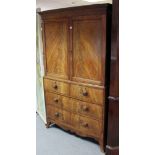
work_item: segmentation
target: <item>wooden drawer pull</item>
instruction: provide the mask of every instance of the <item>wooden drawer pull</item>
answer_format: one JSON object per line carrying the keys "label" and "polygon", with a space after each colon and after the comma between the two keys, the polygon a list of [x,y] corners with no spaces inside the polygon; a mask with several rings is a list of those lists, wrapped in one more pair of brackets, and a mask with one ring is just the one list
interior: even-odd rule
{"label": "wooden drawer pull", "polygon": [[89,128],[88,123],[81,123],[82,126],[86,128],[88,128],[88,126]]}
{"label": "wooden drawer pull", "polygon": [[56,83],[56,81],[53,86],[54,89],[57,89],[58,87]]}
{"label": "wooden drawer pull", "polygon": [[88,111],[90,109],[86,106],[83,106],[82,109],[84,111]]}
{"label": "wooden drawer pull", "polygon": [[83,90],[82,88],[82,95],[84,96],[88,96],[88,93],[85,87]]}
{"label": "wooden drawer pull", "polygon": [[54,102],[57,103],[58,103],[59,99],[58,101],[58,98],[54,98]]}
{"label": "wooden drawer pull", "polygon": [[56,117],[59,117],[60,115],[59,111],[58,113],[57,111],[55,114]]}

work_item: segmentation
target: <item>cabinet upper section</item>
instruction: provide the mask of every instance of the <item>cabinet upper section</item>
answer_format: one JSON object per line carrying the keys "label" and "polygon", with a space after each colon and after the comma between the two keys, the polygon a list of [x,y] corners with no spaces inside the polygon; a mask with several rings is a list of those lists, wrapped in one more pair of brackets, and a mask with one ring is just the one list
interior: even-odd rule
{"label": "cabinet upper section", "polygon": [[44,21],[47,20],[58,18],[72,17],[76,16],[91,15],[98,15],[107,14],[109,12],[111,15],[112,5],[110,4],[98,4],[94,5],[83,6],[75,7],[66,8],[51,10],[40,12],[39,13],[42,17],[42,18]]}
{"label": "cabinet upper section", "polygon": [[44,54],[45,75],[55,78],[70,80],[78,82],[93,84],[98,85],[105,85],[106,61],[108,50],[108,34],[110,34],[106,32],[110,30],[110,25],[107,24],[110,23],[111,9],[111,4],[101,5],[84,6],[80,7],[70,8],[54,10],[42,12],[40,13],[42,17],[43,21],[42,25],[43,29]]}

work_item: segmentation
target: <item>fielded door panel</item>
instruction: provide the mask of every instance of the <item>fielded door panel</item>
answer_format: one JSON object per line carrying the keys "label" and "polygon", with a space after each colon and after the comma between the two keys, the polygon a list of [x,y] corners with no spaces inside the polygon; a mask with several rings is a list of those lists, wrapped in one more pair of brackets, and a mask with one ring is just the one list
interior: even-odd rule
{"label": "fielded door panel", "polygon": [[105,65],[103,65],[105,61],[105,57],[106,49],[105,51],[106,37],[106,17],[104,16],[81,16],[79,17],[75,17],[72,22],[73,28],[73,37],[72,60],[72,80],[82,82],[95,84],[102,85],[104,82],[104,73]]}
{"label": "fielded door panel", "polygon": [[68,20],[66,19],[61,19],[63,20],[47,21],[44,24],[44,35],[45,39],[43,40],[47,41],[45,43],[45,47],[46,65],[46,75],[59,78],[68,79]]}

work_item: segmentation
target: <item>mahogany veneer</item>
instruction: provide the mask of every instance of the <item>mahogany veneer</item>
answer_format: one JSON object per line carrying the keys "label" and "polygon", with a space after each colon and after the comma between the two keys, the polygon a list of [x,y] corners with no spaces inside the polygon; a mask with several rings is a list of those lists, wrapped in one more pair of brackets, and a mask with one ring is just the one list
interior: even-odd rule
{"label": "mahogany veneer", "polygon": [[111,15],[111,4],[103,4],[101,5],[95,5],[61,9],[42,12],[40,13],[42,17],[42,21],[44,49],[44,63],[45,69],[44,84],[47,120],[47,128],[52,123],[54,123],[65,129],[85,137],[90,137],[95,139],[99,142],[101,150],[103,150],[105,146],[104,142],[105,136],[105,110],[107,98],[107,80],[106,76],[108,71],[110,44],[109,33],[111,29],[110,25]]}

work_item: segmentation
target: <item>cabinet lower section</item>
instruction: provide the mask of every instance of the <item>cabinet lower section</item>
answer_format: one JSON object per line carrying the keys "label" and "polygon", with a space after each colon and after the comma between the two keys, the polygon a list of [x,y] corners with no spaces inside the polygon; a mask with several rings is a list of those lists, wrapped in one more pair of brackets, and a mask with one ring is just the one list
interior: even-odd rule
{"label": "cabinet lower section", "polygon": [[68,130],[81,136],[86,137],[94,138],[95,140],[99,142],[101,150],[104,151],[104,120],[105,100],[104,89],[91,86],[85,86],[77,84],[74,83],[57,81],[57,80],[44,79],[45,89],[46,114],[47,116],[47,127],[52,123],[54,123],[66,130]]}
{"label": "cabinet lower section", "polygon": [[103,136],[103,130],[102,124],[100,121],[85,117],[78,114],[73,113],[50,105],[48,105],[47,108],[47,127],[51,126],[49,125],[53,123],[54,123],[59,126],[65,130],[69,131],[83,137],[88,137],[93,138],[97,141],[99,142],[100,147],[101,151],[104,151]]}

